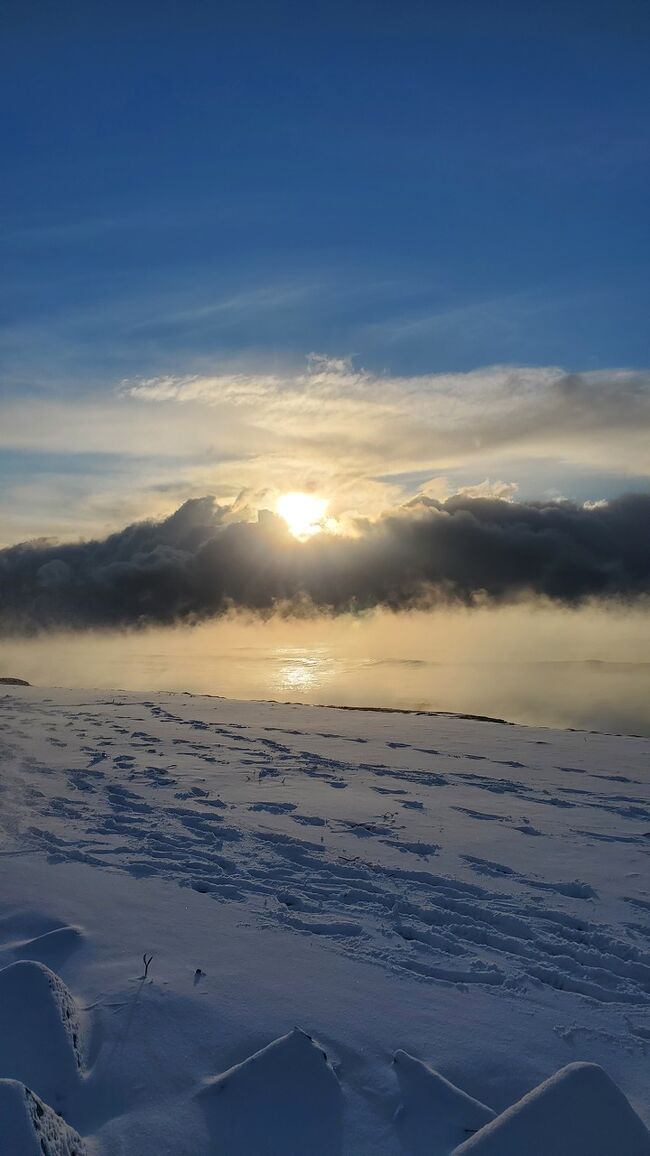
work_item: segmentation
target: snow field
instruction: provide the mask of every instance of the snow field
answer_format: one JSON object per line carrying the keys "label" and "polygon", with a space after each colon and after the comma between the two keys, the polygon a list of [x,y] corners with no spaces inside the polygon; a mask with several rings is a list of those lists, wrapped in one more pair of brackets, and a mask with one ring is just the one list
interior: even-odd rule
{"label": "snow field", "polygon": [[[400,716],[170,695],[140,696],[13,689],[0,699],[0,1075],[8,1125],[0,1137],[0,1156],[65,1154],[157,1156],[447,1156],[458,1153],[649,1156],[644,1117],[650,1116],[646,1053],[650,1045],[649,740],[528,729],[442,716]],[[143,950],[154,953],[148,977],[142,975]]]}

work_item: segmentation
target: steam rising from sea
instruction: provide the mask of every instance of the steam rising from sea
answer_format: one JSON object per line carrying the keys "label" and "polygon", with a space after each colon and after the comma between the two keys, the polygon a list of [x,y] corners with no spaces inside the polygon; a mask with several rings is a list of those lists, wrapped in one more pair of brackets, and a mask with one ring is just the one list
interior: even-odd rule
{"label": "steam rising from sea", "polygon": [[20,676],[40,685],[118,688],[136,691],[173,690],[233,697],[485,714],[523,723],[650,735],[650,615],[647,607],[590,605],[574,611],[545,605],[466,610],[454,609],[398,614],[379,612],[358,618],[259,621],[236,616],[199,626],[117,633],[52,634],[0,642],[0,675]]}

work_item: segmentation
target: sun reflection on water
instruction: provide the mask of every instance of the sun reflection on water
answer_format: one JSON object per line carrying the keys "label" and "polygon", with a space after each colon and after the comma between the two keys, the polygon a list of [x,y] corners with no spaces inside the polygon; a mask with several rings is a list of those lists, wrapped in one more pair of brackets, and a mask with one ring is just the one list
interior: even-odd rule
{"label": "sun reflection on water", "polygon": [[341,664],[336,661],[327,647],[316,647],[312,648],[279,648],[275,650],[276,667],[271,681],[278,692],[308,694],[318,690],[337,676]]}

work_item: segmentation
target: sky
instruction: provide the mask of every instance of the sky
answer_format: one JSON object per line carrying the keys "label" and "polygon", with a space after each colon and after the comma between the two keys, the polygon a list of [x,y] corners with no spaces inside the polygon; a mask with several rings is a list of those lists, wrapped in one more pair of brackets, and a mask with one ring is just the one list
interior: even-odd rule
{"label": "sky", "polygon": [[452,496],[597,503],[631,491],[650,493],[649,184],[650,10],[645,2],[444,0],[338,3],[76,2],[6,1],[0,43],[3,178],[0,187],[0,481],[0,546],[42,536],[73,540],[112,532],[141,517],[168,517],[182,502],[209,494],[246,517],[289,491],[311,491],[328,500],[333,518],[376,517],[421,495],[440,502]]}

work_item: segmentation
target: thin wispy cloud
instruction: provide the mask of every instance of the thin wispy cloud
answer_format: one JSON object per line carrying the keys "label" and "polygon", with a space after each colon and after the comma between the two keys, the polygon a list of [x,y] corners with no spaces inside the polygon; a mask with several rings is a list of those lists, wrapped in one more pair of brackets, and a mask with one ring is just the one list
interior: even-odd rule
{"label": "thin wispy cloud", "polygon": [[[432,374],[407,377],[373,373],[355,365],[352,359],[311,355],[305,370],[283,374],[229,374],[172,376],[122,383],[121,393],[141,401],[215,407],[226,405],[254,411],[255,421],[268,430],[281,428],[295,434],[313,435],[312,419],[318,419],[324,440],[332,431],[344,432],[348,441],[351,420],[364,419],[355,440],[371,456],[373,440],[378,454],[386,454],[389,440],[395,460],[407,456],[414,469],[425,461],[448,465],[498,449],[504,452],[523,449],[540,456],[558,453],[634,471],[650,470],[650,448],[646,436],[650,428],[650,373],[621,370],[568,374],[560,368],[493,367],[463,374]],[[617,442],[617,434],[624,435],[624,444]]]}
{"label": "thin wispy cloud", "polygon": [[[560,497],[576,496],[596,500],[650,483],[650,373],[621,369],[568,375],[562,368],[495,366],[460,374],[399,375],[365,369],[355,358],[312,355],[300,365],[243,368],[241,361],[209,373],[166,374],[120,381],[110,393],[12,397],[0,399],[0,447],[13,455],[7,479],[7,512],[0,526],[0,542],[16,541],[22,508],[27,533],[73,534],[80,524],[85,532],[100,532],[141,515],[161,516],[180,501],[210,492],[225,503],[245,489],[253,506],[268,502],[268,494],[304,488],[325,494],[335,516],[376,515],[423,491],[443,499],[457,493]],[[51,476],[51,494],[66,494],[53,521],[29,507],[28,494],[37,458],[58,454]],[[101,473],[101,501],[83,506],[83,475],[87,494],[98,486]]]}

